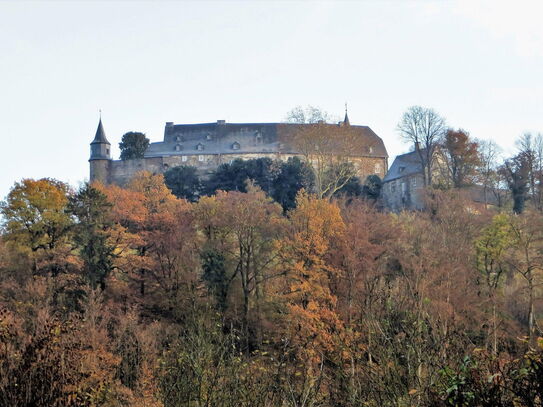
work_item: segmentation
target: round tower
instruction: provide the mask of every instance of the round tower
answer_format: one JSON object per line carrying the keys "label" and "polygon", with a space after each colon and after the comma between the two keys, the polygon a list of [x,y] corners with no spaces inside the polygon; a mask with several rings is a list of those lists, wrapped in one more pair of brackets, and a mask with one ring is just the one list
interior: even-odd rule
{"label": "round tower", "polygon": [[90,164],[90,182],[98,181],[104,184],[109,183],[109,174],[111,159],[111,146],[105,135],[105,132],[102,124],[101,117],[100,118],[98,126],[94,140],[90,143],[91,151],[89,162]]}

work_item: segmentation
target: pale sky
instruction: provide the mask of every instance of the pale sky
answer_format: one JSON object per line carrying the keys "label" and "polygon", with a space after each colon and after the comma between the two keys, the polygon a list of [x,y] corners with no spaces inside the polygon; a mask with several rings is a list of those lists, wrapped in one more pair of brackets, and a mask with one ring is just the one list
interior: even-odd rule
{"label": "pale sky", "polygon": [[23,178],[53,177],[75,185],[88,178],[89,145],[96,130],[100,108],[105,130],[117,159],[119,138],[127,131],[144,131],[153,142],[162,140],[165,122],[186,123],[213,122],[220,118],[230,122],[280,122],[295,105],[314,105],[341,117],[347,101],[351,123],[370,126],[384,141],[391,159],[410,148],[401,142],[395,128],[403,112],[412,104],[432,107],[447,119],[449,126],[467,129],[473,137],[496,140],[508,152],[513,152],[513,140],[527,132],[543,132],[543,1],[406,1],[222,1],[107,2],[91,1],[28,2],[24,1],[0,1],[0,118],[2,149],[0,172],[0,199],[6,195],[14,182]]}

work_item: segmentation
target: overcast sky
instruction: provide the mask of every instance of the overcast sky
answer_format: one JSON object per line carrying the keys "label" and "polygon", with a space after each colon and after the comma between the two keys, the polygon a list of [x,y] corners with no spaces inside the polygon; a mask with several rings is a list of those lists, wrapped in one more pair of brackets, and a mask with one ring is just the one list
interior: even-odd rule
{"label": "overcast sky", "polygon": [[152,141],[161,141],[165,122],[186,123],[213,122],[220,118],[230,122],[280,122],[295,105],[314,105],[340,117],[347,101],[351,123],[368,125],[384,140],[391,159],[410,148],[402,144],[395,129],[400,116],[411,104],[432,107],[445,117],[450,126],[464,128],[476,137],[496,140],[508,152],[513,152],[514,140],[525,132],[543,132],[543,1],[344,1],[325,2],[309,1],[222,1],[107,2],[89,1],[32,2],[22,1],[0,1],[0,117],[1,135],[0,198],[5,196],[14,182],[26,177],[52,177],[75,184],[88,178],[89,145],[97,128],[99,108],[116,159],[121,135],[128,131],[144,131]]}

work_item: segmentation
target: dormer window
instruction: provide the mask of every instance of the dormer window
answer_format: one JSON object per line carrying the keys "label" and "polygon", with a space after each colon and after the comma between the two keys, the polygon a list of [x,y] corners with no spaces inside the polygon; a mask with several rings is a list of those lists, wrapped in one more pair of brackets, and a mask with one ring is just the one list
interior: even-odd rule
{"label": "dormer window", "polygon": [[257,143],[257,145],[262,143],[262,136],[259,132],[255,132],[255,137],[254,135],[255,143],[256,145]]}
{"label": "dormer window", "polygon": [[240,145],[237,141],[232,144],[232,149],[234,150],[238,150],[240,149]]}
{"label": "dormer window", "polygon": [[404,166],[400,166],[398,170],[400,174],[401,173],[405,170],[405,167]]}
{"label": "dormer window", "polygon": [[209,132],[206,136],[206,140],[210,141],[211,139],[212,141],[212,136]]}
{"label": "dormer window", "polygon": [[182,147],[180,144],[177,144],[175,147],[175,151],[181,151]]}
{"label": "dormer window", "polygon": [[178,142],[182,141],[182,140],[181,136],[177,135],[175,138],[175,141]]}
{"label": "dormer window", "polygon": [[370,146],[368,147],[368,151],[371,155],[372,154],[374,150],[373,147],[374,146]]}
{"label": "dormer window", "polygon": [[203,151],[204,149],[204,145],[202,143],[198,143],[196,147],[197,150],[199,151]]}

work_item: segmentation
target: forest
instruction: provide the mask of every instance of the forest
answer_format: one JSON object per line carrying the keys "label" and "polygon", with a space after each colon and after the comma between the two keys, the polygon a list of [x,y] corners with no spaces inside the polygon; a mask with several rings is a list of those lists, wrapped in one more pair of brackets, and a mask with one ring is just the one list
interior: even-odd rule
{"label": "forest", "polygon": [[542,406],[543,397],[543,342],[540,329],[543,238],[543,213],[530,205],[520,214],[494,208],[472,210],[459,190],[433,190],[428,195],[428,211],[386,214],[370,199],[352,197],[320,199],[300,188],[293,207],[286,211],[250,181],[245,191],[218,191],[193,203],[177,197],[166,187],[163,176],[140,172],[126,188],[85,183],[75,191],[62,182],[50,179],[17,181],[2,206],[4,221],[0,252],[0,406],[511,406]]}

